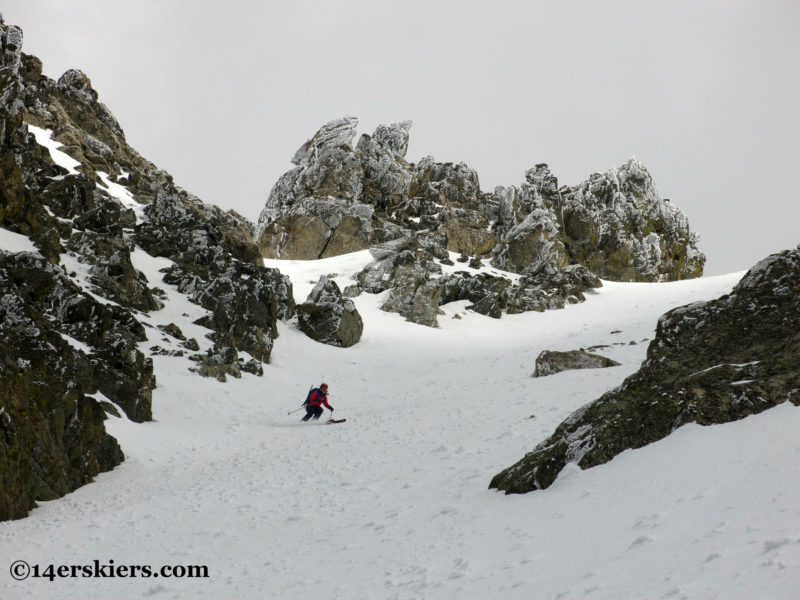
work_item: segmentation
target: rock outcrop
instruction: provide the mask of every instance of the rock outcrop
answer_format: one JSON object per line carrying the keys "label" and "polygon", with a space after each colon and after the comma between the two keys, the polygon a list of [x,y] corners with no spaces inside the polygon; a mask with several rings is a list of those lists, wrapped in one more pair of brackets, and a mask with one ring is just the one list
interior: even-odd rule
{"label": "rock outcrop", "polygon": [[[0,251],[0,431],[0,519],[23,517],[38,499],[51,499],[67,493],[123,460],[122,450],[104,428],[105,410],[121,409],[125,417],[137,422],[151,419],[155,384],[153,358],[145,356],[138,345],[148,340],[147,316],[162,309],[165,293],[158,285],[172,285],[209,312],[196,322],[208,328],[212,347],[181,339],[179,350],[151,346],[151,356],[183,357],[189,370],[222,380],[226,375],[263,374],[262,362],[268,362],[277,332],[277,319],[291,319],[295,313],[290,281],[276,270],[263,267],[252,224],[238,214],[208,205],[176,186],[170,176],[145,159],[127,144],[123,130],[83,72],[71,68],[55,82],[42,74],[41,61],[22,52],[22,29],[0,24],[0,227],[31,239],[39,253]],[[135,254],[144,252],[171,261],[159,281],[150,281],[136,266]]]}
{"label": "rock outcrop", "polygon": [[596,354],[587,352],[583,350],[575,350],[571,351],[544,351],[540,353],[535,362],[535,366],[534,377],[542,377],[568,370],[596,368],[606,368],[620,365],[620,363],[606,357]]}
{"label": "rock outcrop", "polygon": [[[57,498],[88,482],[99,472],[111,469],[122,461],[123,455],[117,443],[104,429],[105,412],[98,401],[90,396],[100,391],[114,399],[136,420],[150,419],[151,390],[154,385],[151,365],[134,345],[143,335],[129,315],[116,314],[81,291],[61,270],[34,253],[11,253],[0,251],[0,520],[24,517],[36,501]],[[141,370],[138,379],[131,378],[125,366],[132,359]],[[107,355],[115,349],[114,344],[120,344],[114,358]]]}
{"label": "rock outcrop", "polygon": [[382,310],[398,313],[410,321],[429,326],[436,326],[441,300],[441,288],[437,280],[442,273],[442,269],[431,252],[415,237],[392,241],[371,252],[377,260],[369,265],[357,277],[359,287],[369,293],[378,293],[389,290],[388,297],[381,306]]}
{"label": "rock outcrop", "polygon": [[675,205],[659,197],[651,176],[641,163],[631,160],[620,167],[603,174],[596,174],[561,196],[561,201],[556,208],[561,214],[566,245],[572,262],[584,264],[602,278],[618,281],[670,281],[701,276],[705,258],[696,248],[697,236],[691,232],[686,217]]}
{"label": "rock outcrop", "polygon": [[313,339],[326,344],[341,347],[349,347],[355,344],[360,340],[363,330],[363,321],[352,300],[344,297],[335,281],[326,277],[322,276],[309,295],[305,302],[297,306],[298,322],[300,330]]}
{"label": "rock outcrop", "polygon": [[[604,174],[596,174],[575,188],[560,187],[545,163],[528,170],[521,186],[499,187],[492,193],[482,193],[477,172],[465,164],[439,163],[426,156],[416,165],[405,160],[411,122],[379,126],[372,135],[362,135],[354,148],[357,120],[352,116],[327,123],[297,151],[292,162],[297,166],[283,175],[272,189],[255,230],[262,254],[267,258],[317,259],[367,248],[405,246],[392,259],[391,269],[383,259],[369,268],[389,277],[378,287],[369,275],[365,292],[392,290],[383,308],[398,312],[413,322],[436,327],[439,303],[476,296],[481,293],[467,290],[486,285],[466,284],[462,278],[442,280],[433,260],[448,261],[448,251],[481,259],[499,269],[523,275],[536,284],[513,287],[511,278],[492,282],[490,296],[473,305],[479,311],[499,317],[502,312],[554,308],[582,298],[582,292],[592,285],[601,286],[599,277],[624,281],[666,281],[701,275],[704,261],[684,215],[669,202],[661,199],[646,168],[634,160]],[[579,281],[572,294],[559,283]],[[408,245],[417,245],[411,256]]]}
{"label": "rock outcrop", "polygon": [[573,462],[585,469],[608,461],[626,449],[640,447],[665,437],[685,423],[716,424],[741,419],[787,401],[800,407],[800,249],[773,255],[754,266],[729,294],[718,299],[677,308],[665,314],[658,322],[656,336],[648,347],[647,358],[638,372],[626,379],[622,385],[575,412],[560,425],[553,434],[517,463],[494,477],[490,486],[509,493],[521,493],[549,487],[567,462]]}
{"label": "rock outcrop", "polygon": [[210,311],[209,315],[200,319],[198,323],[212,330],[211,339],[218,345],[217,356],[227,347],[245,351],[259,361],[268,362],[277,332],[276,319],[290,319],[295,311],[291,282],[276,270],[258,265],[258,251],[252,240],[251,226],[243,217],[206,204],[176,187],[168,176],[162,173],[155,183],[156,193],[153,202],[144,208],[145,220],[137,227],[135,239],[150,255],[167,257],[175,263],[165,272],[164,282],[177,286],[178,291],[186,294],[195,302]]}

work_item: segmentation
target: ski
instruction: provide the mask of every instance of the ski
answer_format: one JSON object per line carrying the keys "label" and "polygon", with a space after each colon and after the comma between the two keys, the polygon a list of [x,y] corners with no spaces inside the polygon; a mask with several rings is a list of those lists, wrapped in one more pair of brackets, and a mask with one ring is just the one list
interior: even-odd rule
{"label": "ski", "polygon": [[330,419],[325,423],[328,424],[335,424],[342,423],[346,422],[346,419]]}

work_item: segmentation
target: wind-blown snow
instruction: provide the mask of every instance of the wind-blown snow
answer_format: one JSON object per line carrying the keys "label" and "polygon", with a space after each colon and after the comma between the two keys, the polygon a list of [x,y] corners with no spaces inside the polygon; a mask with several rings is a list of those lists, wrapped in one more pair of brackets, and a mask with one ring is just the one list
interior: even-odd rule
{"label": "wind-blown snow", "polygon": [[[290,598],[294,599],[429,598],[686,598],[707,599],[796,598],[800,583],[800,410],[787,404],[738,422],[716,427],[685,426],[664,440],[584,472],[569,466],[549,490],[509,497],[487,489],[490,478],[546,438],[560,421],[637,370],[660,315],[674,306],[727,294],[742,274],[671,283],[629,284],[607,282],[584,302],[562,310],[488,318],[465,310],[466,302],[447,304],[438,329],[406,323],[399,315],[378,310],[383,297],[365,294],[353,299],[365,323],[362,341],[347,350],[315,343],[284,323],[265,374],[221,383],[189,373],[185,358],[154,357],[159,387],[154,391],[154,423],[136,424],[111,416],[106,424],[128,457],[120,467],[60,500],[42,503],[27,519],[0,524],[0,565],[22,560],[42,565],[91,563],[208,565],[209,579],[79,579],[0,581],[1,598]],[[276,262],[293,280],[296,301],[302,302],[321,274],[334,275],[341,288],[372,258],[367,251],[319,261]],[[622,363],[621,367],[566,372],[532,379],[535,358],[543,349],[570,350],[600,344],[611,346],[597,351]],[[298,409],[311,384],[329,383],[330,401],[345,424],[300,423]],[[153,312],[152,324],[172,322],[205,343],[190,324],[200,310],[164,284],[169,297],[163,316]],[[162,261],[136,252],[133,263],[155,282]],[[167,343],[154,327],[148,345]]]}

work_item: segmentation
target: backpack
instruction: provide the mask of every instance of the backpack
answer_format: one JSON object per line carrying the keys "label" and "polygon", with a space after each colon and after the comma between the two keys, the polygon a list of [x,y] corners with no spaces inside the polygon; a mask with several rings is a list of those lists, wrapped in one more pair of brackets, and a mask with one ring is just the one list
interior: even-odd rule
{"label": "backpack", "polygon": [[312,387],[309,391],[306,399],[303,404],[304,407],[307,407],[311,398],[314,393],[315,392],[319,391],[319,388],[313,387],[312,385]]}

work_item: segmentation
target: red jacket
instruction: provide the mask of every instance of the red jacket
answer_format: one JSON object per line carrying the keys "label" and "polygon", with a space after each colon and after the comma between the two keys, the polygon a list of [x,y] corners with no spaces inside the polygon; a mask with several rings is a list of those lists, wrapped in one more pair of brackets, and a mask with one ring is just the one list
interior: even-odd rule
{"label": "red jacket", "polygon": [[328,404],[327,397],[327,392],[322,392],[319,388],[315,388],[311,393],[308,399],[308,404],[313,407],[318,407],[322,405],[331,410],[331,406]]}

